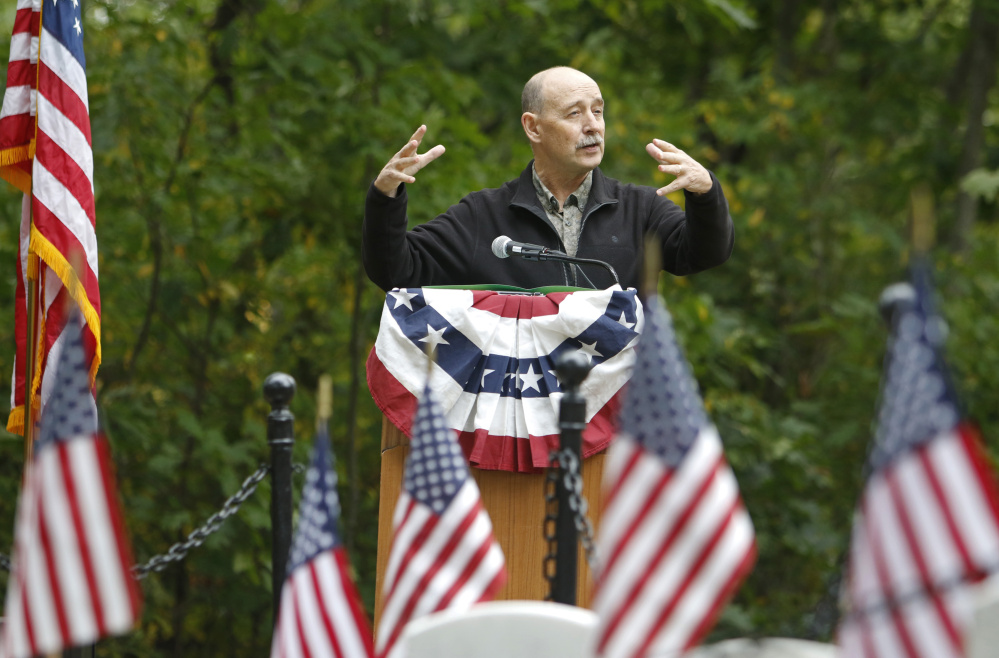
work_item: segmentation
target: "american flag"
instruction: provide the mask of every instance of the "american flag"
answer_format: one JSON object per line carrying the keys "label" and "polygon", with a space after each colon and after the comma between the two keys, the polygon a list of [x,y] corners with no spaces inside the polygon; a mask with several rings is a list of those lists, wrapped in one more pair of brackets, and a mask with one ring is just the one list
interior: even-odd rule
{"label": "american flag", "polygon": [[754,528],[740,498],[737,482],[724,457],[720,437],[709,422],[688,365],[677,344],[670,317],[656,297],[646,301],[645,328],[637,348],[635,368],[621,410],[619,436],[610,448],[604,474],[604,506],[596,545],[602,560],[596,574],[593,608],[599,618],[596,638],[598,655],[613,657],[678,655],[698,642],[708,631],[728,599],[751,568],[756,555]]}
{"label": "american flag", "polygon": [[913,285],[898,284],[876,432],[863,493],[855,513],[846,583],[843,594],[844,614],[837,635],[845,656],[868,658],[964,656],[963,635],[971,614],[970,585],[999,568],[999,501],[995,477],[988,467],[977,431],[962,417],[940,353],[946,328],[934,308],[927,267],[919,263],[913,270]]}
{"label": "american flag", "polygon": [[[15,314],[17,351],[12,382],[12,408],[7,430],[20,433],[24,428],[25,362],[28,346],[26,293],[28,277],[39,282],[38,342],[33,346],[36,374],[32,383],[31,404],[40,412],[52,394],[54,369],[69,334],[76,334],[83,327],[83,342],[91,385],[101,360],[100,335],[100,307],[91,138],[80,0],[18,0],[3,107],[0,111],[0,175],[25,193],[22,211]],[[71,297],[82,312],[82,320],[70,326],[66,300]],[[41,259],[37,269],[29,258],[29,253]]]}
{"label": "american flag", "polygon": [[339,531],[340,504],[337,492],[337,484],[327,427],[324,422],[316,439],[300,505],[298,525],[289,562],[287,575],[281,594],[280,609],[271,649],[272,658],[334,657],[339,658],[370,658],[373,654],[371,629],[350,573],[348,558]]}
{"label": "american flag", "polygon": [[0,657],[23,658],[90,643],[104,636],[124,633],[133,627],[140,611],[140,592],[131,571],[133,563],[124,525],[107,441],[99,431],[83,344],[79,332],[69,337],[55,374],[55,390],[43,416],[32,462],[26,470],[17,513],[13,562],[5,603],[5,623],[0,643]]}
{"label": "american flag", "polygon": [[504,556],[493,536],[491,522],[481,503],[478,488],[469,473],[465,458],[452,430],[446,426],[442,411],[427,383],[413,423],[413,434],[405,467],[404,484],[393,518],[394,537],[384,580],[385,601],[378,629],[377,656],[397,658],[403,654],[398,641],[407,622],[437,611],[468,608],[475,603],[492,599],[506,581]]}

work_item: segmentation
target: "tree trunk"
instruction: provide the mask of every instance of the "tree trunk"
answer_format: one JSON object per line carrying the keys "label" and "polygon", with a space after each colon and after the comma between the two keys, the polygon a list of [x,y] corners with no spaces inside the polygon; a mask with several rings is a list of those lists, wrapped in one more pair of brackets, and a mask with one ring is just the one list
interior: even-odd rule
{"label": "tree trunk", "polygon": [[[959,181],[972,171],[981,166],[985,127],[983,123],[983,116],[987,106],[988,95],[995,83],[996,71],[997,43],[999,39],[999,12],[985,8],[977,1],[973,7],[969,21],[970,39],[968,49],[970,56],[966,87],[968,98],[967,102],[966,125],[957,175]],[[956,204],[956,216],[950,243],[956,252],[966,251],[970,243],[970,236],[978,206],[978,199],[963,191],[959,191]]]}

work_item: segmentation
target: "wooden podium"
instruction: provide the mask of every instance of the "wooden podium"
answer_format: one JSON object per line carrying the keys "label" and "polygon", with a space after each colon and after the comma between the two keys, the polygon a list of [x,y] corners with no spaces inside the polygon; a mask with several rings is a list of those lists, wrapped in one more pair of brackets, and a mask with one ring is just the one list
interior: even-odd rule
{"label": "wooden podium", "polygon": [[[548,583],[543,574],[543,560],[549,549],[544,537],[545,502],[544,495],[545,473],[531,474],[475,469],[470,470],[479,487],[483,504],[491,518],[494,534],[504,553],[508,580],[496,598],[500,600],[520,599],[544,600],[548,593]],[[375,611],[374,622],[377,628],[383,604],[383,580],[392,542],[392,518],[402,484],[409,439],[387,419],[383,419],[380,494],[379,507]],[[583,461],[583,493],[589,504],[589,515],[596,529],[601,503],[601,485],[605,453],[600,453]],[[593,587],[592,577],[581,546],[578,560],[577,605],[587,608],[591,599]]]}

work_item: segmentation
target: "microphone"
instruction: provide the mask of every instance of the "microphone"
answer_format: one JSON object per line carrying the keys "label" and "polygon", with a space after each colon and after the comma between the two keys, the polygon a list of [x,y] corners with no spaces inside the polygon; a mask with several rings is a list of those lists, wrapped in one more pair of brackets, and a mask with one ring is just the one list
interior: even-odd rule
{"label": "microphone", "polygon": [[506,258],[515,254],[525,259],[532,260],[537,260],[539,256],[552,255],[566,255],[562,252],[546,247],[534,244],[517,242],[504,235],[499,235],[492,243],[491,249],[493,254],[499,258]]}
{"label": "microphone", "polygon": [[499,235],[492,243],[492,253],[499,258],[507,258],[512,255],[516,255],[527,261],[544,261],[549,260],[580,265],[597,265],[607,269],[616,282],[620,285],[619,279],[615,270],[610,264],[600,260],[572,257],[561,251],[534,244],[517,242],[504,235]]}

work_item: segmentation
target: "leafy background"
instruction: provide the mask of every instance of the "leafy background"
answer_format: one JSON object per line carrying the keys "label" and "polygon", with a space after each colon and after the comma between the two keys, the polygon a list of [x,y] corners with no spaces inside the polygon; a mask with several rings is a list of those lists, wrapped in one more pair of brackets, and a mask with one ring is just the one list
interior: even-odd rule
{"label": "leafy background", "polygon": [[[642,147],[655,136],[675,142],[713,170],[726,188],[736,226],[737,247],[727,265],[691,278],[664,278],[661,285],[757,527],[760,561],[715,629],[712,639],[740,635],[829,639],[835,612],[835,588],[871,432],[886,334],[875,303],[882,288],[902,277],[909,258],[909,194],[920,184],[933,191],[938,221],[933,263],[950,331],[947,353],[966,408],[993,442],[999,435],[999,221],[999,96],[995,87],[999,12],[996,0],[389,0],[86,0],[84,9],[101,259],[104,359],[99,375],[99,402],[113,447],[137,560],[146,561],[202,523],[267,456],[262,381],[272,371],[290,372],[300,384],[292,406],[299,422],[295,461],[306,462],[318,375],[329,372],[335,380],[334,444],[339,457],[346,536],[365,601],[373,604],[380,418],[363,381],[363,361],[374,339],[382,297],[358,265],[364,190],[383,163],[422,122],[448,153],[424,172],[411,195],[410,218],[423,222],[470,192],[515,177],[531,155],[519,125],[520,88],[537,69],[566,63],[591,73],[608,99],[606,173],[631,182],[665,184]],[[185,561],[143,581],[147,609],[136,633],[100,644],[100,656],[263,656],[270,639],[269,493],[266,482],[237,516]],[[0,192],[0,260],[10,264],[0,280],[0,303],[9,317],[0,329],[0,373],[12,368],[14,271],[20,199],[10,188]],[[0,551],[9,552],[24,446],[17,436],[0,438]],[[10,35],[15,3],[0,8],[0,35]]]}

